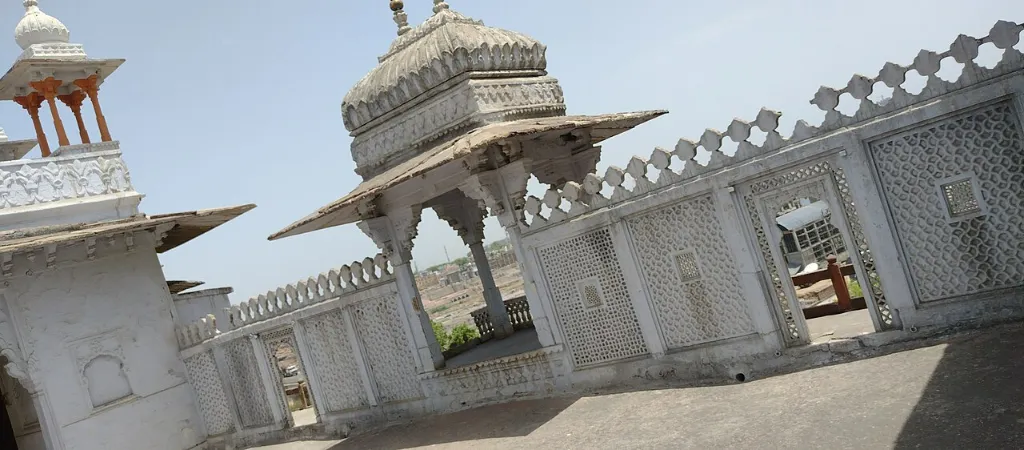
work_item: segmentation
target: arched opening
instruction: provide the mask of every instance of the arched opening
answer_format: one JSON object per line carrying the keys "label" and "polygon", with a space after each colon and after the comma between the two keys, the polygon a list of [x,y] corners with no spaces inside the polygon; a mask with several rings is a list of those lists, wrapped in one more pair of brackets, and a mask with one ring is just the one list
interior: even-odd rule
{"label": "arched opening", "polygon": [[91,401],[94,408],[102,407],[133,395],[133,393],[123,368],[121,360],[113,356],[101,355],[93,359],[85,366],[84,375],[87,381]]}
{"label": "arched opening", "polygon": [[38,416],[31,396],[19,381],[10,376],[3,368],[7,366],[8,360],[0,355],[0,398],[3,402],[4,407],[0,409],[0,448],[5,449],[25,450],[46,449],[40,428]]}

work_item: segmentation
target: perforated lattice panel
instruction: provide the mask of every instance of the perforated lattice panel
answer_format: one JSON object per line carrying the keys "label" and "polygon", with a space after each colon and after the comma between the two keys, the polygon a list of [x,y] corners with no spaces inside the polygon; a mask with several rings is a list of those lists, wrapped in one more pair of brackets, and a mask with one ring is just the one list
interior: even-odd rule
{"label": "perforated lattice panel", "polygon": [[702,197],[629,219],[628,223],[644,276],[654,303],[655,311],[669,348],[677,348],[753,333],[753,326],[739,287],[738,271],[728,245],[723,236],[713,200],[709,197]]}
{"label": "perforated lattice panel", "polygon": [[315,370],[319,376],[327,411],[333,412],[369,406],[353,348],[348,337],[348,331],[340,310],[334,310],[307,319],[304,323],[310,354],[310,370]]}
{"label": "perforated lattice panel", "polygon": [[363,343],[372,376],[377,386],[381,402],[386,403],[418,398],[422,397],[422,389],[416,374],[414,356],[411,352],[407,337],[401,323],[396,296],[385,296],[361,302],[353,306],[351,310],[356,329]]}
{"label": "perforated lattice panel", "polygon": [[225,345],[225,352],[232,388],[239,414],[243,427],[249,428],[270,425],[274,422],[272,411],[267,399],[267,394],[261,379],[255,355],[253,345],[246,336]]}
{"label": "perforated lattice panel", "polygon": [[[920,300],[926,302],[972,294],[995,289],[1021,286],[1024,279],[1024,167],[1024,151],[1017,114],[1011,103],[1005,102],[963,114],[871,144],[873,160],[892,219]],[[951,187],[950,198],[937,188],[941,180],[958,177],[966,173],[974,173],[987,214],[952,222],[947,218],[950,214],[975,212],[977,201],[972,201],[973,187],[962,185]]]}
{"label": "perforated lattice panel", "polygon": [[192,356],[185,360],[185,365],[188,372],[189,378],[196,393],[201,415],[205,423],[209,435],[215,436],[231,432],[234,428],[234,421],[213,356],[209,350]]}
{"label": "perforated lattice panel", "polygon": [[[645,354],[648,352],[608,230],[602,228],[539,250],[543,270],[548,281],[559,320],[577,366],[591,365]],[[589,278],[594,278],[599,281],[602,306],[597,308],[585,306],[577,284]]]}

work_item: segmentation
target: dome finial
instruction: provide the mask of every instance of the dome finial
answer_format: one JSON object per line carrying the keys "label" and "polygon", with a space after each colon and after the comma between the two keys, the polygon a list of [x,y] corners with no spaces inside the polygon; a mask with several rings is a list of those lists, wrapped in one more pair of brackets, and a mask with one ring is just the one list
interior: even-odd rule
{"label": "dome finial", "polygon": [[23,0],[26,11],[24,16],[15,29],[15,40],[24,51],[33,45],[42,44],[61,44],[69,42],[69,31],[66,26],[57,19],[44,13],[38,6],[38,0]]}
{"label": "dome finial", "polygon": [[449,6],[445,0],[434,0],[434,4],[433,11],[436,14],[441,12],[441,11],[449,9]]}
{"label": "dome finial", "polygon": [[394,22],[399,26],[398,35],[400,36],[411,30],[408,21],[408,17],[404,10],[404,0],[390,0],[390,8],[394,13]]}

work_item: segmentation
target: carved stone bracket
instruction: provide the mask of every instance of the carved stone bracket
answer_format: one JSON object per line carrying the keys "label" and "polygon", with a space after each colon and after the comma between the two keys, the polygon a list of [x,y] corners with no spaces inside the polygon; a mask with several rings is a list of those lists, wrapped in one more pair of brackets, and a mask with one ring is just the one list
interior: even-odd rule
{"label": "carved stone bracket", "polygon": [[472,175],[458,187],[466,196],[477,201],[480,206],[488,208],[493,216],[498,217],[500,224],[506,228],[511,227],[522,220],[525,203],[527,184],[530,176],[529,167],[529,160],[521,159],[505,165],[498,169]]}
{"label": "carved stone bracket", "polygon": [[454,190],[434,199],[429,204],[439,217],[447,222],[459,235],[465,244],[470,246],[481,242],[484,238],[484,219],[487,215],[487,209],[476,200],[469,197],[459,190]]}
{"label": "carved stone bracket", "polygon": [[389,211],[385,216],[364,220],[358,223],[359,229],[369,236],[394,266],[408,263],[412,258],[411,252],[413,247],[413,242],[418,232],[418,225],[421,219],[422,205],[417,205],[395,211]]}

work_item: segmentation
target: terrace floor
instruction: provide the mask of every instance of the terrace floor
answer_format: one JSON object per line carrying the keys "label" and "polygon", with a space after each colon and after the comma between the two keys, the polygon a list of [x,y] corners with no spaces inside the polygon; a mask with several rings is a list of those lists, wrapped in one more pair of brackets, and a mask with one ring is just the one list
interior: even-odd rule
{"label": "terrace floor", "polygon": [[1024,324],[1016,323],[922,343],[926,346],[883,356],[735,384],[617,393],[603,393],[502,404],[434,417],[339,441],[299,442],[263,448],[267,450],[320,450],[433,448],[438,449],[670,449],[745,448],[853,449],[1024,448],[1024,356]]}

